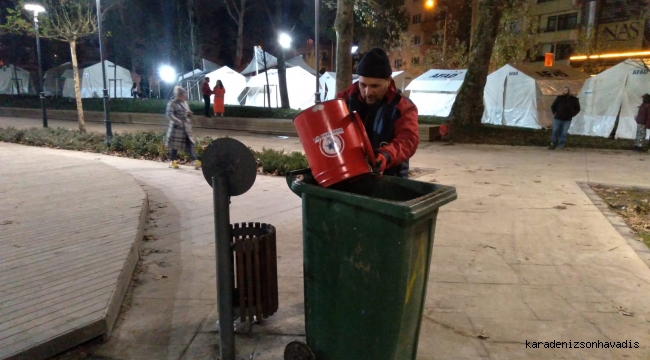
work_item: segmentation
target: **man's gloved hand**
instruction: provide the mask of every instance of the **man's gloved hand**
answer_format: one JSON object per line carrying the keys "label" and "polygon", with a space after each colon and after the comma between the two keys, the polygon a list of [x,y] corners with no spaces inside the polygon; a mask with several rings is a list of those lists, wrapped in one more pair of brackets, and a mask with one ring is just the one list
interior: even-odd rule
{"label": "man's gloved hand", "polygon": [[387,163],[387,158],[381,153],[377,155],[376,161],[376,165],[373,169],[373,172],[382,175],[386,167]]}

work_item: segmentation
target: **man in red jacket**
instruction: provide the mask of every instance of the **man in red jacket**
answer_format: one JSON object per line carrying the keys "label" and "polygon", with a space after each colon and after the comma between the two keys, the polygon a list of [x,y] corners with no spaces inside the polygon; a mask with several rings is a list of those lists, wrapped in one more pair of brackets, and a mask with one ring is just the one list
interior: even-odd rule
{"label": "man in red jacket", "polygon": [[397,91],[395,84],[391,77],[392,71],[388,57],[385,51],[379,48],[374,48],[364,55],[357,67],[358,82],[353,84],[344,91],[337,94],[337,98],[345,99],[349,109],[357,112],[363,122],[377,159],[378,166],[376,170],[385,174],[404,178],[408,178],[409,160],[415,153],[419,144],[418,125],[418,112],[416,107],[412,102]]}
{"label": "man in red jacket", "polygon": [[203,96],[205,106],[205,110],[204,113],[205,117],[211,117],[211,115],[210,111],[212,102],[211,101],[212,90],[211,90],[209,82],[211,80],[207,77],[205,77],[204,81],[202,84],[201,88],[201,92]]}

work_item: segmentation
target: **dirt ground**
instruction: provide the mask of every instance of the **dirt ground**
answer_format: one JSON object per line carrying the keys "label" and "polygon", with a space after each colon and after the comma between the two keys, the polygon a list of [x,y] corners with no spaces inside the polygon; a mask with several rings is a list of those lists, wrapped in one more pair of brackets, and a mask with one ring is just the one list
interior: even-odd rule
{"label": "dirt ground", "polygon": [[611,209],[621,216],[630,227],[639,237],[639,241],[644,241],[647,246],[650,247],[650,189],[611,187],[600,185],[596,185],[591,187],[608,205]]}

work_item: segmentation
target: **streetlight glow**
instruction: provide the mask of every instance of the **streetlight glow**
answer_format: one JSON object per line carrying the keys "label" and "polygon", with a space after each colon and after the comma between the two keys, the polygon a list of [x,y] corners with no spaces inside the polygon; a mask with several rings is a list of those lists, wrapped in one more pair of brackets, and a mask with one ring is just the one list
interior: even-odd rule
{"label": "streetlight glow", "polygon": [[282,48],[286,49],[290,48],[292,40],[290,36],[289,35],[285,33],[281,33],[279,37],[279,44],[280,44]]}
{"label": "streetlight glow", "polygon": [[165,82],[169,83],[173,83],[177,80],[175,70],[171,67],[167,65],[165,65],[160,67],[159,72],[160,78]]}
{"label": "streetlight glow", "polygon": [[427,0],[425,4],[426,7],[429,8],[433,8],[435,3],[434,0]]}
{"label": "streetlight glow", "polygon": [[357,52],[358,48],[358,46],[352,46],[351,51],[352,54],[355,54]]}
{"label": "streetlight glow", "polygon": [[40,5],[36,4],[27,4],[24,6],[25,10],[27,10],[33,12],[37,14],[46,11],[44,7]]}

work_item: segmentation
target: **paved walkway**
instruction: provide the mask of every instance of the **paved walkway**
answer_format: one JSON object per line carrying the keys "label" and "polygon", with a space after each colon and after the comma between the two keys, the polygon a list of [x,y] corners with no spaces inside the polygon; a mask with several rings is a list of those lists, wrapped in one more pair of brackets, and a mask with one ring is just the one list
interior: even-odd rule
{"label": "paved walkway", "polygon": [[0,143],[0,258],[0,359],[42,359],[68,349],[72,346],[104,334],[113,327],[138,258],[138,246],[142,235],[147,207],[146,195],[132,177],[98,161],[75,159],[6,143]]}
{"label": "paved walkway", "polygon": [[[423,144],[413,160],[414,165],[438,170],[419,179],[456,186],[460,199],[444,207],[440,212],[421,334],[418,359],[649,359],[650,348],[650,270],[582,190],[577,182],[597,182],[626,185],[650,186],[650,156],[619,151],[549,151],[540,148]],[[213,359],[216,355],[214,253],[212,223],[211,190],[198,171],[186,168],[174,172],[161,163],[90,154],[42,149],[38,152],[60,154],[74,158],[95,158],[130,174],[144,184],[154,210],[146,235],[153,237],[145,245],[142,272],[109,343],[93,344],[62,356],[58,359],[74,359],[82,352],[111,359]],[[280,311],[263,324],[238,337],[238,359],[279,359],[285,344],[303,334],[301,216],[299,199],[288,190],[283,179],[260,176],[250,193],[232,199],[232,221],[264,221],[277,226],[280,285]],[[525,341],[549,341],[584,342],[628,341],[639,342],[639,349],[530,349]],[[245,143],[280,148],[297,140],[232,134]],[[16,156],[32,149],[15,147]]]}

